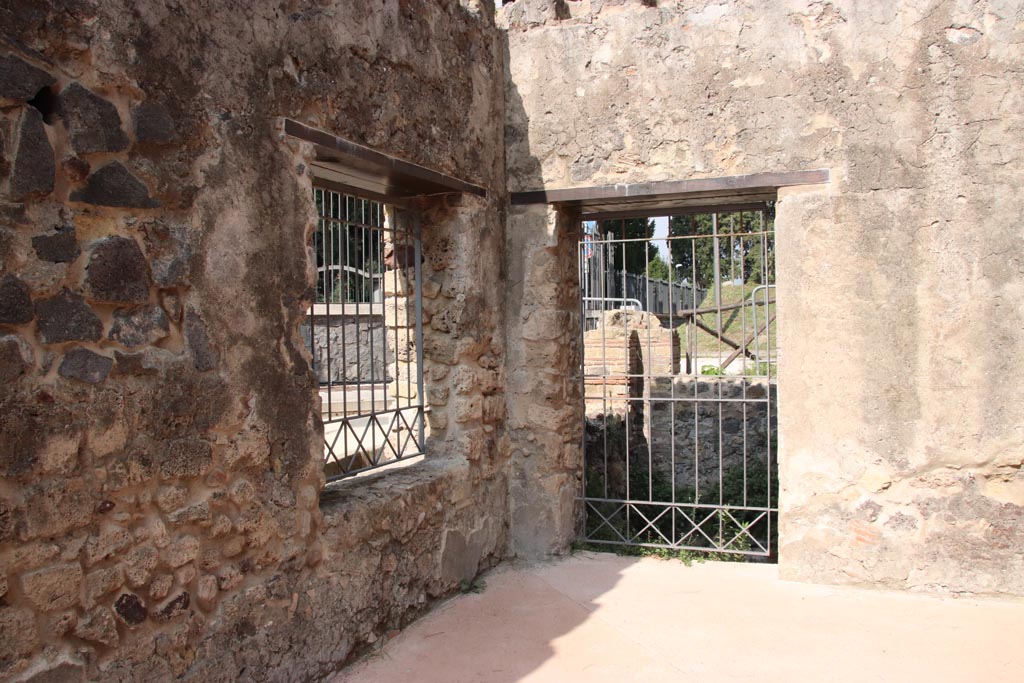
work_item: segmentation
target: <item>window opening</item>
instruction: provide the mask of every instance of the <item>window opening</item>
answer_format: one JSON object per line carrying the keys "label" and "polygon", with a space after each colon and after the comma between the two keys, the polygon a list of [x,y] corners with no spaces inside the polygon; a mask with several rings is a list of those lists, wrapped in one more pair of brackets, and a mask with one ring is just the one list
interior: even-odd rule
{"label": "window opening", "polygon": [[315,185],[313,193],[319,220],[313,239],[317,273],[316,300],[302,329],[312,355],[312,367],[318,379],[324,435],[324,464],[329,482],[422,454],[425,435],[422,369],[422,301],[420,296],[421,252],[417,217],[384,204]]}

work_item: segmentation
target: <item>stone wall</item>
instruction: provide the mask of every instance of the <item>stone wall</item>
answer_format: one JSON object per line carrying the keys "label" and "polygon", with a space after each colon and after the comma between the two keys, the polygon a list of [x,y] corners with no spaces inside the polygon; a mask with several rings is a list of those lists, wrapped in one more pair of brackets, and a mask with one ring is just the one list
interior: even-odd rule
{"label": "stone wall", "polygon": [[392,345],[388,343],[391,339],[384,323],[383,313],[372,315],[337,314],[332,312],[331,316],[319,315],[308,316],[301,326],[302,337],[308,348],[312,348],[314,370],[320,383],[360,382],[365,383],[386,382],[394,378],[387,373],[388,366],[393,365]]}
{"label": "stone wall", "polygon": [[[490,284],[503,267],[503,190],[501,53],[490,2],[418,1],[323,3],[139,2],[85,1],[0,4],[0,593],[0,680],[305,680],[318,678],[508,552],[508,507],[505,494],[503,294]],[[316,222],[308,166],[313,147],[282,135],[282,117],[289,117],[496,190],[486,199],[433,199],[422,206],[424,231],[425,372],[431,405],[428,461],[389,478],[349,482],[324,502],[318,396],[299,328],[316,289],[307,245]]]}
{"label": "stone wall", "polygon": [[522,558],[538,558],[568,552],[583,514],[577,500],[582,484],[583,389],[580,374],[581,363],[579,285],[576,267],[577,242],[581,237],[579,218],[543,207],[513,208],[508,217],[506,314],[508,347],[508,419],[510,458],[509,469],[513,553]]}
{"label": "stone wall", "polygon": [[[779,344],[787,350],[779,365],[781,573],[786,578],[934,590],[1024,594],[1024,408],[1008,379],[1024,374],[1023,268],[1017,217],[1023,215],[1021,138],[1024,83],[1024,32],[1019,2],[961,0],[763,3],[754,1],[518,0],[501,11],[508,29],[509,79],[506,110],[508,187],[517,191],[829,168],[831,185],[785,191],[777,206]],[[525,209],[510,216],[509,234],[524,228]],[[549,269],[575,272],[573,252]]]}
{"label": "stone wall", "polygon": [[[767,477],[770,451],[774,464],[777,448],[776,386],[763,379],[739,379],[727,377],[710,377],[698,380],[681,376],[673,380],[654,380],[645,393],[643,431],[654,469],[663,479],[675,482],[676,487],[707,490],[718,485],[720,478],[747,468]],[[724,502],[739,505],[743,501],[727,500]]]}

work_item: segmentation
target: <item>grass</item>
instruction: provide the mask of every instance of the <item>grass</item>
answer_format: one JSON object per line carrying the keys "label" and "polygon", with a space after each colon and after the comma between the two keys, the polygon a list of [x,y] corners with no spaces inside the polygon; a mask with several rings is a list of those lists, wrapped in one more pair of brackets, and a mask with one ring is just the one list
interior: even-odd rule
{"label": "grass", "polygon": [[[722,312],[723,336],[739,343],[754,334],[753,307],[748,305],[741,308]],[[719,356],[723,360],[733,352],[733,348],[706,331],[691,326],[691,332],[695,330],[697,353],[702,356],[710,355]],[[721,287],[721,303],[723,307],[748,301],[754,290],[758,285],[754,283],[747,283],[743,285],[726,285]],[[769,317],[775,313],[776,304],[760,305],[757,310],[758,325],[763,326],[766,320],[765,309]],[[679,325],[678,331],[683,349],[692,348],[693,340],[687,340],[687,325]],[[699,314],[698,319],[706,326],[713,329],[716,327],[716,313]],[[708,290],[707,296],[698,308],[712,308],[716,302],[716,292],[714,288]],[[777,347],[777,322],[773,322],[768,331],[769,341],[774,352]],[[765,334],[761,333],[759,342],[763,356],[766,352]],[[774,298],[774,291],[769,288],[769,299]],[[758,299],[763,300],[763,292],[758,292]]]}

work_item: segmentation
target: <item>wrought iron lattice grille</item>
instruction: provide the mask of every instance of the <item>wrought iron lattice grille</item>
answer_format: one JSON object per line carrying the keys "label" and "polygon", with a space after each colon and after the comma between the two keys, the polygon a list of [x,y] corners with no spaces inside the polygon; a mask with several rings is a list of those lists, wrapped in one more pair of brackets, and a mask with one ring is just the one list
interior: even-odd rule
{"label": "wrought iron lattice grille", "polygon": [[766,210],[607,221],[586,223],[579,251],[583,355],[582,379],[585,404],[584,455],[585,539],[588,543],[692,550],[768,557],[774,553],[777,515],[776,365],[780,354],[776,336],[774,220]]}
{"label": "wrought iron lattice grille", "polygon": [[421,249],[417,217],[399,213],[379,203],[314,186],[314,198],[319,218],[312,245],[317,266],[317,298],[302,329],[312,354],[312,367],[318,378],[324,434],[324,459],[328,482],[422,454],[425,434],[422,369],[422,300],[420,295]]}

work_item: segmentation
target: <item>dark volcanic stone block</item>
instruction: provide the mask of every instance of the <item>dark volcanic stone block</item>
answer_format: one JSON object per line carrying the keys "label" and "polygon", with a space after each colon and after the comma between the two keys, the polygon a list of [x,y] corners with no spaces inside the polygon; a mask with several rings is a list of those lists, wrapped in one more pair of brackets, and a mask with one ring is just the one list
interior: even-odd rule
{"label": "dark volcanic stone block", "polygon": [[55,162],[53,150],[46,135],[42,115],[35,108],[26,108],[22,117],[10,185],[10,192],[13,198],[22,199],[31,194],[49,194],[54,189]]}
{"label": "dark volcanic stone block", "polygon": [[76,237],[76,232],[74,226],[59,226],[53,234],[36,236],[32,240],[32,244],[38,258],[44,261],[55,263],[69,263],[75,260],[80,253],[80,249]]}
{"label": "dark volcanic stone block", "polygon": [[122,237],[109,237],[98,242],[92,249],[86,269],[85,285],[91,298],[99,301],[115,303],[146,303],[149,298],[150,276],[147,262],[139,246],[133,239]]}
{"label": "dark volcanic stone block", "polygon": [[26,284],[13,275],[9,274],[0,278],[0,324],[21,324],[28,323],[33,317],[33,309],[31,299],[31,292]]}
{"label": "dark volcanic stone block", "polygon": [[185,318],[184,331],[188,344],[193,356],[194,366],[198,371],[203,372],[213,369],[218,363],[218,353],[210,341],[204,323],[198,314],[189,311]]}
{"label": "dark volcanic stone block", "polygon": [[169,333],[169,322],[163,310],[158,306],[142,306],[129,309],[120,309],[113,314],[113,321],[109,334],[110,339],[128,347],[154,343]]}
{"label": "dark volcanic stone block", "polygon": [[190,594],[186,591],[182,591],[159,608],[154,617],[160,621],[168,621],[182,614],[186,613],[190,604]]}
{"label": "dark volcanic stone block", "polygon": [[159,206],[159,202],[151,198],[145,185],[128,171],[120,162],[113,162],[99,169],[88,178],[86,186],[71,193],[71,200],[101,206],[133,208],[155,208]]}
{"label": "dark volcanic stone block", "polygon": [[27,63],[13,54],[6,54],[0,58],[0,98],[25,101],[32,99],[42,88],[53,84],[55,80],[50,74]]}
{"label": "dark volcanic stone block", "polygon": [[176,140],[177,135],[173,119],[165,107],[157,102],[147,102],[140,105],[133,110],[133,117],[136,139],[138,143],[167,144]]}
{"label": "dark volcanic stone block", "polygon": [[102,334],[102,324],[99,318],[86,303],[82,297],[66,289],[54,297],[38,301],[35,306],[35,312],[38,318],[37,327],[43,343],[51,344],[69,341],[98,341]]}
{"label": "dark volcanic stone block", "polygon": [[63,377],[95,384],[103,381],[109,374],[113,363],[112,359],[95,353],[87,349],[76,348],[66,354],[58,369],[58,373]]}
{"label": "dark volcanic stone block", "polygon": [[143,225],[145,251],[149,257],[154,280],[160,287],[171,287],[186,283],[189,275],[189,261],[192,255],[192,249],[188,241],[187,228],[181,225],[168,225],[159,221],[151,221]]}
{"label": "dark volcanic stone block", "polygon": [[114,605],[114,610],[124,623],[130,626],[138,625],[144,622],[147,617],[147,611],[142,601],[137,595],[130,593],[123,593],[117,600]]}
{"label": "dark volcanic stone block", "polygon": [[2,336],[0,340],[0,382],[7,382],[15,380],[27,371],[30,366],[22,351],[22,344],[16,336]]}
{"label": "dark volcanic stone block", "polygon": [[121,127],[121,121],[115,106],[77,83],[72,83],[61,92],[59,100],[59,113],[69,131],[73,147],[77,153],[122,151],[127,148],[129,143],[128,138]]}

